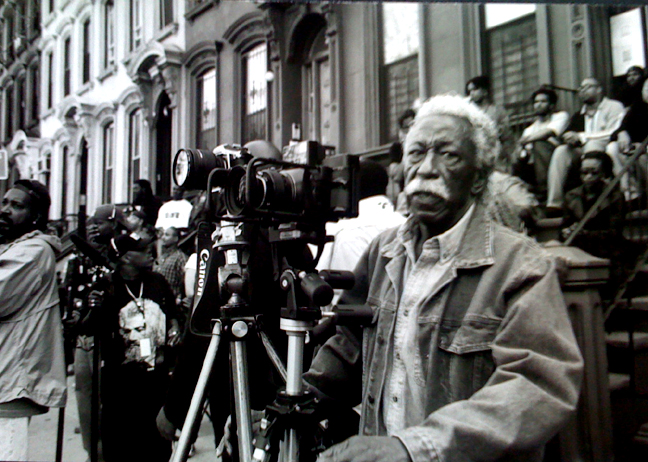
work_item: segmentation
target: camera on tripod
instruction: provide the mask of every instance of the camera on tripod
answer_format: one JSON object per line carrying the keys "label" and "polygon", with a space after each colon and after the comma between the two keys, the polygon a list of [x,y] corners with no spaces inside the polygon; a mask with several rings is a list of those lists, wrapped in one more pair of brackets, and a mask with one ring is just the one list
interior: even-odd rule
{"label": "camera on tripod", "polygon": [[[229,219],[235,221],[267,221],[280,223],[293,222],[309,224],[322,224],[326,222],[358,216],[359,188],[357,179],[359,168],[358,156],[352,155],[336,155],[333,147],[322,145],[314,141],[302,141],[284,148],[283,160],[279,160],[253,156],[245,146],[227,144],[216,147],[212,152],[195,149],[180,149],[176,155],[173,167],[175,182],[184,189],[206,189],[211,195],[221,195]],[[212,216],[216,219],[223,219],[222,210],[212,210]]]}

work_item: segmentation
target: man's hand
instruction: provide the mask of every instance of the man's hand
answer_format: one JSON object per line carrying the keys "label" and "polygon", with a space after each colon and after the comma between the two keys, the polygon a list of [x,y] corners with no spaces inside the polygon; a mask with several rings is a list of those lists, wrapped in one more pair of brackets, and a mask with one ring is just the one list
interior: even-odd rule
{"label": "man's hand", "polygon": [[167,343],[168,346],[173,347],[178,345],[181,339],[180,330],[179,324],[177,320],[173,319],[171,322],[171,328],[169,329]]}
{"label": "man's hand", "polygon": [[103,301],[104,292],[102,291],[95,290],[91,291],[88,297],[88,304],[90,308],[95,308],[100,306]]}
{"label": "man's hand", "polygon": [[628,153],[630,150],[632,143],[632,141],[627,131],[622,131],[618,134],[617,138],[617,142],[619,150],[622,153]]}
{"label": "man's hand", "polygon": [[576,132],[570,131],[569,132],[565,132],[562,136],[563,141],[567,144],[573,147],[581,146],[580,145],[581,143],[580,138]]}
{"label": "man's hand", "polygon": [[173,441],[178,439],[175,435],[176,431],[176,427],[169,421],[164,412],[164,408],[161,408],[156,418],[156,422],[157,428],[161,436],[165,439],[169,441]]}
{"label": "man's hand", "polygon": [[381,437],[355,436],[348,439],[343,442],[333,446],[319,455],[317,462],[412,462],[404,445],[396,437]]}

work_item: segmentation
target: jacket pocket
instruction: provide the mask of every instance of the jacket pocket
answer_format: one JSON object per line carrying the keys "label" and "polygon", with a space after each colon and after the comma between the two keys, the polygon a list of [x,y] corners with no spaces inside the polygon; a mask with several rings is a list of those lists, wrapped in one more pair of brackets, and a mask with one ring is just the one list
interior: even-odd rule
{"label": "jacket pocket", "polygon": [[[422,355],[423,372],[428,380],[440,380],[449,402],[468,398],[485,385],[495,368],[491,349],[501,323],[502,319],[468,315],[461,321],[443,320],[436,325],[436,332],[430,332],[429,336],[419,336],[419,350]],[[427,345],[422,344],[427,337]],[[428,352],[425,357],[424,347]],[[419,328],[425,328],[420,323]]]}

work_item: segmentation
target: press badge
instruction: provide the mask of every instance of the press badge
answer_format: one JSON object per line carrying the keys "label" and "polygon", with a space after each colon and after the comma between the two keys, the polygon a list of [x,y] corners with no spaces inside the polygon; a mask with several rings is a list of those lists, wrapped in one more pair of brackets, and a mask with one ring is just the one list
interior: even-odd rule
{"label": "press badge", "polygon": [[151,355],[152,354],[151,345],[151,340],[148,338],[144,338],[139,340],[140,352],[140,356],[141,358],[145,358]]}

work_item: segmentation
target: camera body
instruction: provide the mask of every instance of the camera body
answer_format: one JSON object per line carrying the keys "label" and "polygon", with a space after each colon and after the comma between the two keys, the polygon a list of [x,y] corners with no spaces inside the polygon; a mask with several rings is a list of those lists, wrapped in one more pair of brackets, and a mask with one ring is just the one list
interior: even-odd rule
{"label": "camera body", "polygon": [[174,160],[174,178],[177,184],[187,189],[206,189],[210,194],[212,205],[219,202],[225,205],[219,210],[212,210],[212,215],[216,221],[224,218],[224,208],[229,219],[264,221],[279,223],[294,222],[308,224],[320,224],[345,218],[356,217],[358,213],[359,191],[358,177],[359,159],[354,155],[334,155],[334,148],[322,145],[314,141],[304,141],[292,144],[284,149],[283,160],[255,157],[244,147],[237,145],[222,145],[215,148],[213,152],[185,149],[178,151]]}

